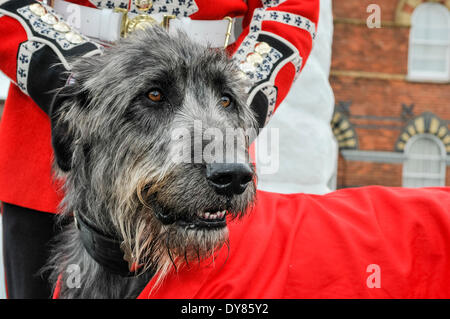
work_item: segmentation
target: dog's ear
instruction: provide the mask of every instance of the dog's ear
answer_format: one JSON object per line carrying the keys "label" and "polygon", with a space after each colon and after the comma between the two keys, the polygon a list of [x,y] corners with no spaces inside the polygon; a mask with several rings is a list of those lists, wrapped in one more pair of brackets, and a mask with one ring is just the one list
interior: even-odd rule
{"label": "dog's ear", "polygon": [[74,152],[74,143],[76,139],[76,132],[75,123],[71,123],[67,116],[67,113],[74,108],[86,105],[88,96],[81,88],[80,84],[72,80],[71,84],[64,87],[55,95],[52,105],[50,117],[51,121],[51,127],[52,145],[56,163],[63,172],[71,171]]}

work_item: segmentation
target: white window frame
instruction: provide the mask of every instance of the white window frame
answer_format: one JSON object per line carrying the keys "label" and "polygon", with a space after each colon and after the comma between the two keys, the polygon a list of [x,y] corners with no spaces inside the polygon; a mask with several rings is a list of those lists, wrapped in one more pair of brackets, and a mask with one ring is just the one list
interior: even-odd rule
{"label": "white window frame", "polygon": [[[450,81],[450,10],[445,6],[438,3],[427,2],[420,5],[413,12],[411,19],[411,26],[409,38],[408,68],[408,73],[407,78],[409,81],[426,82],[434,82],[445,83]],[[447,39],[442,41],[430,40],[424,40],[414,39],[414,31],[417,26],[417,19],[420,14],[425,14],[426,10],[439,8],[447,17],[447,27],[449,30],[449,35]],[[414,70],[412,62],[413,54],[416,45],[442,46],[446,47],[446,70],[441,73],[441,72]]]}
{"label": "white window frame", "polygon": [[[404,161],[402,175],[402,185],[405,187],[412,187],[405,184],[405,178],[414,178],[418,179],[422,178],[429,179],[434,179],[437,181],[435,186],[445,186],[446,176],[446,151],[444,143],[440,139],[434,135],[426,133],[424,134],[419,134],[414,136],[409,139],[405,146],[404,153]],[[433,175],[424,173],[408,172],[405,164],[408,160],[413,159],[431,159],[435,160],[436,156],[426,154],[422,155],[414,154],[415,155],[410,154],[410,147],[419,139],[427,139],[438,145],[440,150],[440,174],[433,174]]]}

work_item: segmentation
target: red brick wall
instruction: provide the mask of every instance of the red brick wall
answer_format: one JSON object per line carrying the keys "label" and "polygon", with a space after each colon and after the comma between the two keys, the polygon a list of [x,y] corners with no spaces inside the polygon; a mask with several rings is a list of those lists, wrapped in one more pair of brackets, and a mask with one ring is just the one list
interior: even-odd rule
{"label": "red brick wall", "polygon": [[337,184],[337,188],[350,187],[354,187],[372,185],[379,185],[400,187],[402,183],[402,164],[396,164],[373,163],[367,162],[345,161],[341,155],[338,162],[339,168]]}
{"label": "red brick wall", "polygon": [[332,69],[339,70],[353,70],[358,71],[381,72],[393,74],[406,74],[407,70],[407,64],[409,28],[390,28],[370,29],[365,25],[341,24],[335,24],[333,43],[333,50]]}
{"label": "red brick wall", "polygon": [[450,166],[447,166],[446,175],[446,184],[444,185],[450,186]]}
{"label": "red brick wall", "polygon": [[366,8],[371,4],[376,3],[381,7],[381,17],[382,21],[394,21],[397,4],[397,0],[379,0],[375,1],[371,0],[334,0],[332,1],[334,17],[337,18],[347,18],[367,20],[366,19],[371,14],[366,12]]}
{"label": "red brick wall", "polygon": [[[334,30],[332,64],[330,81],[337,101],[352,101],[349,118],[358,136],[360,150],[393,151],[398,137],[408,119],[402,119],[402,104],[410,105],[414,103],[414,117],[426,111],[432,112],[444,120],[450,121],[450,84],[415,83],[397,79],[379,79],[366,77],[360,72],[372,72],[381,73],[386,77],[393,75],[407,75],[409,28],[393,26],[398,1],[390,0],[379,0],[375,2],[370,0],[333,0],[333,9],[335,21]],[[401,186],[402,164],[386,164],[346,161],[341,157],[339,161],[338,187],[360,186],[376,184],[390,186]],[[381,29],[369,29],[364,23],[370,13],[365,12],[370,3],[380,4],[382,21],[387,22]],[[450,186],[450,170],[448,167],[446,181]],[[359,73],[358,77],[350,76],[349,71]],[[332,71],[343,71],[347,74],[338,73]]]}
{"label": "red brick wall", "polygon": [[360,145],[359,149],[364,150],[390,151],[394,151],[395,143],[399,135],[400,131],[389,130],[371,129],[365,129],[357,128],[356,132],[358,136],[359,144]]}
{"label": "red brick wall", "polygon": [[[373,185],[378,185],[396,187],[402,187],[402,164],[393,164],[375,163],[351,161],[345,161],[341,155],[339,158],[339,168],[337,182],[337,188],[354,187]],[[450,186],[450,167],[447,167],[446,174],[446,181],[445,185]]]}
{"label": "red brick wall", "polygon": [[443,119],[450,119],[450,84],[418,83],[390,80],[366,79],[341,76],[331,76],[330,79],[334,92],[337,101],[344,100],[342,101],[352,100],[353,104],[350,108],[352,114],[398,117],[401,115],[401,107],[402,103],[409,104],[415,103],[414,113],[418,115],[426,111],[431,111]]}
{"label": "red brick wall", "polygon": [[[400,119],[402,111],[402,104],[414,104],[413,113],[417,115],[430,110],[442,119],[450,120],[450,85],[433,84],[425,83],[412,83],[401,81],[392,80],[360,79],[349,77],[339,76],[331,76],[330,80],[335,95],[336,101],[345,101],[352,100],[352,104],[350,107],[351,115],[356,116],[361,116],[368,115],[382,117],[386,119],[361,119],[350,117],[351,123],[356,126],[356,130],[359,142],[359,148],[363,150],[377,150],[390,151],[394,150],[395,142],[407,121],[388,119],[385,117],[395,117]],[[366,125],[389,126],[393,129],[374,129],[358,128],[359,125]]]}

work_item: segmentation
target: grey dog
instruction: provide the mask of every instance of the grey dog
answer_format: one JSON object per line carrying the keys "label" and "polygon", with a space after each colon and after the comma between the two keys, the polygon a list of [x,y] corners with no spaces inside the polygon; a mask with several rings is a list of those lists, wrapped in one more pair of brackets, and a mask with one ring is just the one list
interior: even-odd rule
{"label": "grey dog", "polygon": [[[201,130],[212,128],[224,133],[227,128],[254,128],[256,122],[251,107],[246,104],[248,83],[238,68],[222,50],[209,48],[193,43],[184,33],[170,34],[157,26],[133,35],[107,50],[100,56],[78,59],[72,62],[74,83],[61,90],[64,101],[52,118],[52,140],[55,153],[55,172],[65,180],[61,220],[65,225],[58,239],[48,267],[52,283],[60,287],[60,298],[135,298],[152,276],[158,276],[158,283],[172,267],[209,257],[218,248],[227,243],[227,218],[241,218],[253,203],[255,195],[255,171],[253,165],[224,156],[222,161],[173,161],[173,154],[186,147],[199,147],[202,151],[208,143],[207,138],[173,138],[173,132],[181,128],[192,133],[200,122]],[[116,257],[127,263],[129,276],[108,266],[108,257],[113,265]],[[240,138],[224,147],[247,151],[249,139]],[[71,269],[79,269],[78,277],[73,279]],[[120,254],[114,249],[120,243]]]}

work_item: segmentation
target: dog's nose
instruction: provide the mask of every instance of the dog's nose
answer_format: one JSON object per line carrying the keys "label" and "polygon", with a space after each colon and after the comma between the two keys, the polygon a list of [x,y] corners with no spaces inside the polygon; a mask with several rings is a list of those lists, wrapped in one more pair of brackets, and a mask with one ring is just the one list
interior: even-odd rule
{"label": "dog's nose", "polygon": [[248,184],[252,181],[253,175],[253,171],[248,163],[212,163],[207,165],[206,170],[206,177],[217,193],[223,195],[229,196],[241,194],[244,192]]}

